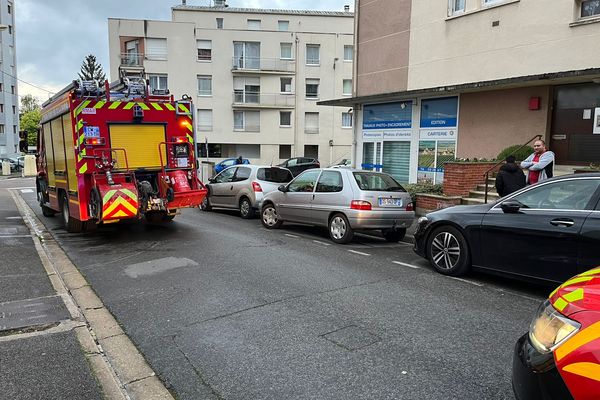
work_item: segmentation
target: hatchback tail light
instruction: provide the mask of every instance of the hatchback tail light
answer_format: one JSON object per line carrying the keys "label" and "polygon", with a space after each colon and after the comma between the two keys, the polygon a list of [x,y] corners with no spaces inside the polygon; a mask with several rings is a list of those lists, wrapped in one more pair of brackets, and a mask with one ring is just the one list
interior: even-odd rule
{"label": "hatchback tail light", "polygon": [[408,211],[414,211],[414,205],[412,201],[408,203],[407,204],[405,210]]}
{"label": "hatchback tail light", "polygon": [[350,208],[356,210],[372,210],[372,206],[370,202],[359,200],[353,200],[352,202],[351,200]]}
{"label": "hatchback tail light", "polygon": [[263,191],[262,188],[258,182],[253,181],[252,183],[252,187],[254,192],[261,192]]}

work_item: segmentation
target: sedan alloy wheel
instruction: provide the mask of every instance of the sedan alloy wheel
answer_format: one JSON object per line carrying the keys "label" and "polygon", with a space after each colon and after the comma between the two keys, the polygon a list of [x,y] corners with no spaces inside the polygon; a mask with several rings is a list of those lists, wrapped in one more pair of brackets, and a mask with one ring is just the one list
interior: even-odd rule
{"label": "sedan alloy wheel", "polygon": [[436,270],[444,274],[451,275],[460,275],[466,272],[469,267],[469,256],[467,248],[467,243],[460,231],[453,227],[449,226],[442,226],[431,233],[427,248],[429,258]]}

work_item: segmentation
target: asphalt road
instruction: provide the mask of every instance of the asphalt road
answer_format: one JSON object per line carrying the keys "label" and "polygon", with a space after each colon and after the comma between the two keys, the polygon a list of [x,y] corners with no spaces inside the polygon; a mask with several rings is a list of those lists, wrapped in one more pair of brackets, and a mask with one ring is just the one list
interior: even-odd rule
{"label": "asphalt road", "polygon": [[[141,223],[106,226],[91,234],[69,234],[61,227],[59,218],[41,218],[170,390],[180,399],[513,399],[510,378],[513,344],[525,332],[538,305],[551,289],[475,273],[460,281],[437,274],[404,243],[390,244],[376,237],[358,235],[350,245],[332,245],[323,229],[284,224],[281,230],[265,230],[258,219],[244,220],[232,212],[204,212],[189,208],[171,223],[156,225]],[[39,214],[33,193],[21,193],[33,209]]]}

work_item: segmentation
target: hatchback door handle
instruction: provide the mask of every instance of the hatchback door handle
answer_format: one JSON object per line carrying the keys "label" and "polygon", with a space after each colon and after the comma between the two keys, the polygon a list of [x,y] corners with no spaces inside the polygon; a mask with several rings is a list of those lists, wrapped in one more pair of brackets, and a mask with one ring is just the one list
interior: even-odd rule
{"label": "hatchback door handle", "polygon": [[573,220],[569,219],[553,219],[555,220],[551,220],[550,223],[555,226],[569,227],[573,226],[575,222]]}

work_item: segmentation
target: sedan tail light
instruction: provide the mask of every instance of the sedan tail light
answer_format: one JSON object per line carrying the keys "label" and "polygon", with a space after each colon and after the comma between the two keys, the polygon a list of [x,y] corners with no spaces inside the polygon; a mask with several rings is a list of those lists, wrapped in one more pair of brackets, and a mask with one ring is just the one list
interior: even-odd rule
{"label": "sedan tail light", "polygon": [[414,211],[414,205],[412,201],[408,203],[407,204],[405,210],[408,211]]}
{"label": "sedan tail light", "polygon": [[372,206],[370,202],[359,200],[352,200],[350,206],[351,209],[358,210],[372,210]]}
{"label": "sedan tail light", "polygon": [[254,192],[261,192],[263,191],[262,188],[258,182],[253,181],[252,183],[252,187]]}

